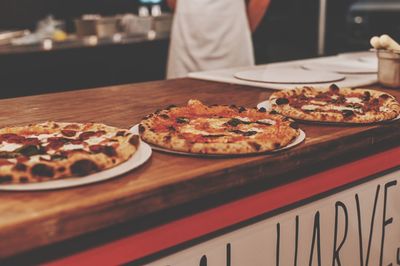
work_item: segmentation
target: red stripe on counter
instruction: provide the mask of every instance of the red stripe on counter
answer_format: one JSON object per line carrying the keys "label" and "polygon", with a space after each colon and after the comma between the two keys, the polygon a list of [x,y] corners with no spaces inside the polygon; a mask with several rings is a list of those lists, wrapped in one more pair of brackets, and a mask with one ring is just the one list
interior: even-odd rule
{"label": "red stripe on counter", "polygon": [[51,266],[70,265],[114,265],[121,264],[136,260],[188,241],[272,211],[353,182],[400,165],[400,147],[383,152],[331,169],[327,170],[305,178],[238,200],[159,226],[118,240],[77,253],[71,256],[59,259],[45,265]]}

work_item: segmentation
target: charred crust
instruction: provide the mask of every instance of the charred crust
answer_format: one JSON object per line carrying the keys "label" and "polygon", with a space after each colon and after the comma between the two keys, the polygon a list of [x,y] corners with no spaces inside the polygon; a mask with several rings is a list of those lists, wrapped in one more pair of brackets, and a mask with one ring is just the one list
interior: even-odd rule
{"label": "charred crust", "polygon": [[242,106],[240,106],[238,112],[239,110],[239,113],[245,112],[246,110],[246,108]]}
{"label": "charred crust", "polygon": [[269,114],[276,115],[279,113],[275,110],[271,110],[269,113]]}
{"label": "charred crust", "polygon": [[175,127],[173,126],[169,126],[166,128],[170,131],[176,131]]}
{"label": "charred crust", "polygon": [[112,158],[112,163],[115,164],[116,163],[116,159],[114,158]]}
{"label": "charred crust", "polygon": [[157,109],[155,112],[155,114],[159,114],[162,110],[161,109]]}
{"label": "charred crust", "polygon": [[375,98],[370,102],[374,105],[375,105],[379,104],[379,100],[376,98]]}
{"label": "charred crust", "polygon": [[139,133],[141,133],[145,132],[145,127],[141,124],[139,124]]}
{"label": "charred crust", "polygon": [[190,122],[189,121],[189,119],[184,117],[177,117],[176,120],[176,122],[181,124],[186,123]]}
{"label": "charred crust", "polygon": [[238,109],[238,107],[234,104],[228,106],[232,109]]}
{"label": "charred crust", "polygon": [[290,101],[286,98],[280,98],[276,99],[275,103],[278,105],[288,104],[289,102]]}
{"label": "charred crust", "polygon": [[67,159],[67,155],[66,153],[62,153],[60,154],[55,154],[51,155],[51,161],[60,161],[66,159]]}
{"label": "charred crust", "polygon": [[170,117],[166,114],[160,114],[159,116],[164,119],[169,119]]}
{"label": "charred crust", "polygon": [[63,172],[67,169],[66,168],[62,166],[63,167],[60,167],[56,170],[59,172]]}
{"label": "charred crust", "polygon": [[173,108],[178,107],[176,105],[172,104],[168,106],[167,105],[166,110],[169,110]]}
{"label": "charred crust", "polygon": [[273,145],[275,149],[277,149],[281,147],[280,143],[274,143]]}
{"label": "charred crust", "polygon": [[389,98],[390,96],[387,94],[383,94],[379,96],[379,98],[384,99],[384,100]]}
{"label": "charred crust", "polygon": [[242,135],[245,136],[250,136],[258,134],[257,133],[257,131],[246,131],[248,132],[243,132]]}
{"label": "charred crust", "polygon": [[261,149],[261,145],[259,143],[255,142],[248,142],[248,143],[255,151],[259,151]]}
{"label": "charred crust", "polygon": [[129,143],[134,146],[137,147],[139,144],[139,137],[138,135],[134,135],[129,139]]}
{"label": "charred crust", "polygon": [[343,110],[342,113],[343,117],[346,118],[350,117],[354,115],[354,112],[351,110]]}
{"label": "charred crust", "polygon": [[54,171],[53,167],[50,166],[45,164],[40,163],[35,165],[31,168],[31,172],[34,176],[47,177],[53,177],[54,175]]}
{"label": "charred crust", "polygon": [[91,173],[97,172],[99,169],[97,165],[92,161],[87,159],[83,159],[75,162],[70,166],[71,173],[74,175],[78,176],[82,176],[87,175]]}
{"label": "charred crust", "polygon": [[170,142],[172,137],[169,135],[165,135],[167,136],[164,136],[163,140],[168,143]]}
{"label": "charred crust", "polygon": [[258,109],[258,113],[259,112],[265,113],[266,112],[266,108],[262,107]]}
{"label": "charred crust", "polygon": [[142,118],[142,120],[146,120],[154,116],[152,115],[154,114],[150,114]]}
{"label": "charred crust", "polygon": [[106,155],[110,157],[116,156],[117,154],[115,148],[111,146],[104,146],[103,150],[102,152]]}
{"label": "charred crust", "polygon": [[369,91],[366,91],[363,93],[362,100],[368,102],[370,100],[371,96],[371,95]]}
{"label": "charred crust", "polygon": [[227,136],[223,134],[216,134],[214,135],[202,135],[202,137],[207,138],[217,138]]}
{"label": "charred crust", "polygon": [[340,91],[340,88],[335,84],[331,84],[329,87],[330,91],[336,93]]}
{"label": "charred crust", "polygon": [[23,176],[19,178],[19,182],[22,183],[27,183],[29,181],[28,177],[24,176]]}
{"label": "charred crust", "polygon": [[266,122],[258,121],[254,122],[261,125],[271,126],[273,124]]}
{"label": "charred crust", "polygon": [[116,134],[117,137],[121,137],[126,136],[124,135],[128,132],[122,131],[118,131]]}
{"label": "charred crust", "polygon": [[299,126],[297,122],[291,122],[289,126],[294,129],[299,129]]}
{"label": "charred crust", "polygon": [[21,163],[17,163],[14,168],[15,170],[23,172],[27,170],[27,166],[25,164]]}
{"label": "charred crust", "polygon": [[228,125],[234,127],[238,126],[240,124],[244,122],[242,121],[241,120],[236,118],[235,118],[233,118],[227,122]]}
{"label": "charred crust", "polygon": [[0,184],[3,183],[8,183],[12,181],[12,176],[10,175],[2,175],[4,176],[0,176]]}

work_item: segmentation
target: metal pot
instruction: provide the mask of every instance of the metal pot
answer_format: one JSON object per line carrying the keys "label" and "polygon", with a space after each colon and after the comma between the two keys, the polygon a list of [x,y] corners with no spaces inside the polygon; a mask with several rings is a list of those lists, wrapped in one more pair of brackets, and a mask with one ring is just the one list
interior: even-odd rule
{"label": "metal pot", "polygon": [[378,50],[377,54],[378,58],[378,80],[382,85],[394,88],[400,88],[400,52],[394,52],[386,50]]}

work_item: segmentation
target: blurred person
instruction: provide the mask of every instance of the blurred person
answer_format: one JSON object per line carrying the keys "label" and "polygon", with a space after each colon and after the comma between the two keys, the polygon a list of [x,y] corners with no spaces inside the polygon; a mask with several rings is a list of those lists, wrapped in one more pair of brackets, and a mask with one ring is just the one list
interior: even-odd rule
{"label": "blurred person", "polygon": [[167,74],[167,78],[185,77],[189,72],[234,67],[254,65],[254,55],[251,34],[255,30],[262,19],[269,5],[270,0],[167,0],[168,5],[175,11],[168,59]]}

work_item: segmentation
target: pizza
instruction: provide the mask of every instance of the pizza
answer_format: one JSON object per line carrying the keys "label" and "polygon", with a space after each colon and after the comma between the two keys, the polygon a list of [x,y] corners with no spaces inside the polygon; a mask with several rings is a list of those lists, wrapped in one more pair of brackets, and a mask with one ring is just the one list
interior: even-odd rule
{"label": "pizza", "polygon": [[279,91],[272,94],[269,99],[272,104],[274,110],[285,116],[295,119],[310,121],[352,123],[371,123],[389,120],[396,118],[400,113],[400,106],[395,97],[385,92],[369,89],[340,88],[334,84],[328,88],[322,89],[307,87]]}
{"label": "pizza", "polygon": [[142,120],[139,125],[139,132],[142,139],[149,143],[169,150],[199,154],[242,154],[257,153],[275,150],[286,146],[292,142],[299,134],[299,129],[295,122],[290,119],[277,114],[270,114],[264,109],[248,108],[240,107],[233,105],[228,106],[220,105],[216,105],[208,106],[197,100],[189,100],[187,105],[182,107],[170,106],[165,109],[157,111],[149,115]]}
{"label": "pizza", "polygon": [[0,129],[0,184],[23,183],[31,183],[59,179],[69,177],[80,177],[113,167],[127,160],[137,151],[139,144],[139,136],[127,130],[96,123],[68,123],[47,122],[38,124],[31,124],[26,126],[8,127]]}

